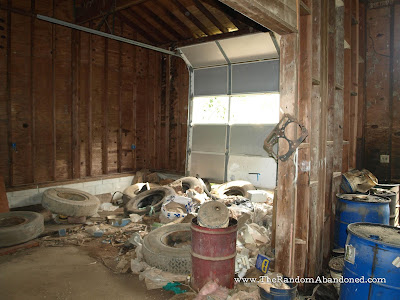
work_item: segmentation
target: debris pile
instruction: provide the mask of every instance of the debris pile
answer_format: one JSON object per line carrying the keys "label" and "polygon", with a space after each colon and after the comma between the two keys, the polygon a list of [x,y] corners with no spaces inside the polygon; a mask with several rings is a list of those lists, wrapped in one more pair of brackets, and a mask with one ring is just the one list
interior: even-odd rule
{"label": "debris pile", "polygon": [[[250,182],[236,181],[211,186],[200,178],[192,177],[185,177],[175,180],[147,170],[137,171],[133,184],[123,191],[101,198],[76,190],[54,188],[48,190],[42,204],[49,209],[45,232],[40,237],[40,245],[44,247],[61,247],[67,245],[82,246],[107,267],[115,273],[130,273],[139,275],[149,289],[162,288],[173,291],[177,294],[189,291],[191,263],[190,252],[191,246],[190,223],[197,216],[199,223],[211,228],[223,228],[228,226],[230,218],[238,220],[237,254],[235,266],[235,272],[241,279],[254,269],[258,254],[263,254],[273,258],[273,252],[271,248],[272,208],[273,193],[266,191],[258,191]],[[230,290],[221,287],[212,281],[199,292],[196,299],[208,299],[212,297],[220,299],[241,299],[245,298],[260,299],[256,289]],[[89,210],[84,206],[89,203]]]}

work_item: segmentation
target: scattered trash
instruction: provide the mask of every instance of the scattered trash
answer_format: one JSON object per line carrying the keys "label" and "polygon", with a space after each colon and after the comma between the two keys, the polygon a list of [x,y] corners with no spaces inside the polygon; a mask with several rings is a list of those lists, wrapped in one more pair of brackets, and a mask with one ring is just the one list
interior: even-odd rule
{"label": "scattered trash", "polygon": [[241,291],[237,293],[232,295],[229,299],[230,300],[258,300],[260,299],[260,295],[258,290],[254,290],[256,291],[250,292]]}
{"label": "scattered trash", "polygon": [[118,209],[119,207],[120,206],[115,206],[111,203],[109,202],[105,202],[107,203],[102,203],[100,206],[99,210],[102,211],[114,211]]}
{"label": "scattered trash", "polygon": [[134,214],[130,214],[129,217],[131,221],[131,222],[136,223],[141,221],[143,217],[142,215]]}
{"label": "scattered trash", "polygon": [[87,220],[86,216],[82,216],[80,217],[68,217],[68,223],[73,224],[85,224],[86,222],[86,218]]}
{"label": "scattered trash", "polygon": [[132,235],[129,239],[128,241],[133,245],[137,247],[138,246],[142,244],[142,242],[143,242],[141,237],[139,233],[137,232],[133,234]]}
{"label": "scattered trash", "polygon": [[281,280],[284,276],[280,273],[276,272],[270,272],[265,275],[267,277],[263,277],[258,284],[259,287],[265,291],[265,292],[269,293],[272,291],[269,289],[273,288],[279,290],[289,290],[293,288]]}
{"label": "scattered trash", "polygon": [[145,269],[149,268],[149,265],[147,263],[136,258],[131,260],[131,270],[133,274],[137,274],[137,275],[144,271]]}
{"label": "scattered trash", "polygon": [[91,227],[86,227],[85,230],[86,232],[95,237],[102,237],[104,233],[102,230],[100,230],[98,226],[89,226]]}
{"label": "scattered trash", "polygon": [[139,279],[145,281],[146,287],[149,290],[162,288],[170,282],[185,282],[186,280],[186,275],[181,275],[169,273],[153,267],[152,268],[148,268],[139,274]]}
{"label": "scattered trash", "polygon": [[111,220],[111,225],[117,227],[123,227],[129,224],[132,221],[128,218],[123,218],[121,219],[121,218],[119,219]]}
{"label": "scattered trash", "polygon": [[263,203],[267,202],[269,196],[267,192],[263,190],[249,190],[247,191],[250,197],[249,196],[250,201],[258,203]]}
{"label": "scattered trash", "polygon": [[222,300],[227,299],[228,295],[229,295],[229,291],[227,288],[219,286],[216,282],[212,281],[211,281],[206,284],[203,287],[199,292],[199,293],[195,299],[196,300],[220,299]]}
{"label": "scattered trash", "polygon": [[224,228],[228,227],[229,223],[229,211],[227,207],[223,203],[216,201],[210,201],[205,203],[200,207],[197,218],[200,226],[208,228]]}
{"label": "scattered trash", "polygon": [[162,205],[161,212],[163,216],[172,221],[178,218],[183,218],[187,216],[189,214],[193,212],[193,210],[194,206],[191,198],[188,198],[180,196],[169,196]]}
{"label": "scattered trash", "polygon": [[163,286],[163,289],[168,291],[172,291],[176,294],[181,294],[186,292],[186,291],[181,289],[179,286],[181,286],[181,283],[175,282],[169,282],[167,285]]}
{"label": "scattered trash", "polygon": [[267,274],[268,273],[271,262],[271,258],[268,257],[261,254],[258,254],[255,266],[256,268],[265,274]]}
{"label": "scattered trash", "polygon": [[369,171],[365,169],[360,171],[355,169],[343,174],[342,177],[341,188],[347,193],[354,193],[356,192],[365,193],[373,187],[378,184],[378,179]]}
{"label": "scattered trash", "polygon": [[58,232],[59,236],[62,237],[66,236],[66,229],[62,228],[64,229],[59,229]]}

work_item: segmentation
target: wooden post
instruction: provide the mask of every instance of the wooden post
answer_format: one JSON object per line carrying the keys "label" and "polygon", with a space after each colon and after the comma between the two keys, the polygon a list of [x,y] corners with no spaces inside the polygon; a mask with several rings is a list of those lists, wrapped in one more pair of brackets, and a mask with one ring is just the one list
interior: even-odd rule
{"label": "wooden post", "polygon": [[[309,208],[310,188],[309,184],[310,178],[310,151],[309,142],[310,138],[309,136],[299,148],[298,153],[298,180],[296,209],[295,244],[295,256],[294,261],[295,265],[294,276],[305,277],[305,272],[306,266],[309,224]],[[312,16],[311,14],[300,15],[299,38],[299,45],[300,49],[299,58],[299,78],[298,83],[299,87],[298,110],[299,108],[298,117],[299,121],[306,127],[310,133],[311,126],[311,106],[312,84]],[[309,8],[311,1],[303,3]]]}
{"label": "wooden post", "polygon": [[[278,163],[278,186],[276,208],[276,223],[275,242],[276,270],[287,276],[293,276],[295,235],[295,208],[297,195],[295,177],[295,153],[287,161]],[[298,58],[299,54],[298,47],[298,34],[288,34],[281,37],[281,50],[280,63],[281,67],[280,74],[280,89],[281,93],[280,104],[280,110],[297,118],[298,76]],[[279,146],[279,153],[283,154],[288,150],[287,146],[281,140]],[[294,127],[291,136],[296,136],[297,133]]]}
{"label": "wooden post", "polygon": [[3,176],[0,176],[0,213],[8,212],[9,210],[8,200],[7,197],[5,185],[4,178]]}

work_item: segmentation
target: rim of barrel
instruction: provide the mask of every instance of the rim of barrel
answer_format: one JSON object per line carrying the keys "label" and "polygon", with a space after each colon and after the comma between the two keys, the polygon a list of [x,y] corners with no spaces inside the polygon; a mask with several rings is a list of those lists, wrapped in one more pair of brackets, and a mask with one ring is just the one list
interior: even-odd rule
{"label": "rim of barrel", "polygon": [[353,193],[349,194],[340,194],[340,193],[335,196],[339,199],[350,201],[358,202],[371,203],[389,203],[392,201],[391,200],[381,196],[364,194],[357,194]]}
{"label": "rim of barrel", "polygon": [[236,219],[231,217],[229,218],[229,222],[228,227],[225,228],[212,228],[204,227],[200,226],[198,222],[197,217],[194,217],[191,222],[191,226],[202,229],[208,231],[224,232],[227,231],[228,228],[230,229],[236,226],[237,228],[237,223],[238,223]]}
{"label": "rim of barrel", "polygon": [[396,196],[396,193],[388,189],[379,188],[375,188],[375,187],[371,189],[372,195],[380,197],[391,197]]}
{"label": "rim of barrel", "polygon": [[[353,223],[348,225],[347,230],[351,234],[363,239],[365,239],[374,243],[387,245],[392,247],[399,248],[400,250],[400,228],[382,224],[371,223],[363,222],[356,222],[358,223]],[[380,228],[386,228],[392,230],[397,230],[397,232],[399,236],[399,243],[397,244],[382,240],[379,240],[373,237],[360,234],[354,231],[355,229],[356,228],[361,226],[366,226]]]}

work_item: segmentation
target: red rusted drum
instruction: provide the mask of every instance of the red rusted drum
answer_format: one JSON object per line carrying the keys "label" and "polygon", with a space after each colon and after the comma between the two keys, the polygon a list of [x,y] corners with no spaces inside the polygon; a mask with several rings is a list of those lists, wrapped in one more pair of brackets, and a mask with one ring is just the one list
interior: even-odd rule
{"label": "red rusted drum", "polygon": [[192,271],[191,284],[194,289],[198,291],[209,281],[214,281],[221,286],[231,289],[234,287],[235,265],[237,230],[237,220],[230,218],[228,227],[224,228],[208,228],[199,226],[196,217],[191,222],[192,244],[191,252],[192,262]]}

